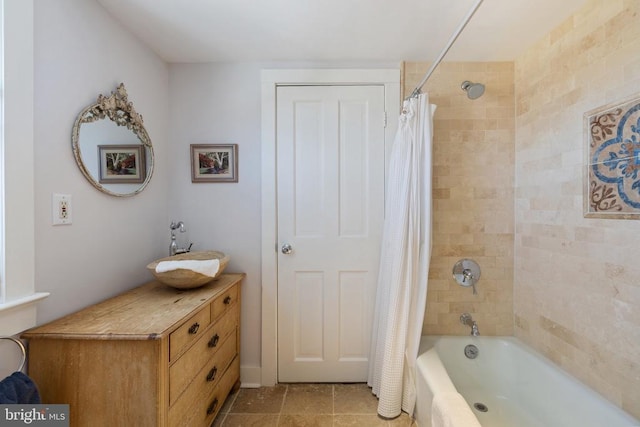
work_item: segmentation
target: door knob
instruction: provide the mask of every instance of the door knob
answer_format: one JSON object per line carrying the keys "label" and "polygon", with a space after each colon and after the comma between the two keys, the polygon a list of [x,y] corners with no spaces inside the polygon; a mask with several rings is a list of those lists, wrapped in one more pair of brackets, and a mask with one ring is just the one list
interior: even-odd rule
{"label": "door knob", "polygon": [[282,253],[288,255],[292,253],[293,251],[292,246],[289,244],[284,244],[281,249]]}

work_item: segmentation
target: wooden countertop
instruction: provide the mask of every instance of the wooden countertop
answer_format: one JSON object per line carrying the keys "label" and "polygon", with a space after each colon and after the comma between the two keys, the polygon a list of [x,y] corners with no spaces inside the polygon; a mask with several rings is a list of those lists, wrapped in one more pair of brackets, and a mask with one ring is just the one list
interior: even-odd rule
{"label": "wooden countertop", "polygon": [[[185,316],[207,303],[237,282],[243,279],[246,274],[238,273],[236,274],[223,274],[209,284],[199,288],[187,290],[175,289],[156,281],[150,282],[119,295],[41,326],[25,331],[20,337],[28,339],[38,338],[89,339],[98,339],[105,340],[126,338],[132,340],[150,340],[159,339],[169,334]],[[141,313],[145,314],[145,322],[140,322]],[[105,316],[109,319],[108,323],[104,321]]]}

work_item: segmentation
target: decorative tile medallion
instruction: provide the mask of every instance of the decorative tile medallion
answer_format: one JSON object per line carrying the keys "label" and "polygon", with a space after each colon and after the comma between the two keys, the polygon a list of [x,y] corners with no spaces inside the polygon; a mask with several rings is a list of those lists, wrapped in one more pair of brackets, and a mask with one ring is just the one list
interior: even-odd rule
{"label": "decorative tile medallion", "polygon": [[585,113],[584,120],[586,147],[585,195],[584,217],[627,219],[640,219],[640,93],[630,98]]}

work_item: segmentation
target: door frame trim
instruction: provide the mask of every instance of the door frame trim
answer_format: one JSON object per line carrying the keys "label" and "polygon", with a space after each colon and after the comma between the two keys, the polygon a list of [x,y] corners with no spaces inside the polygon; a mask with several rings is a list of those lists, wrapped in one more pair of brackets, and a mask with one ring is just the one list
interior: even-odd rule
{"label": "door frame trim", "polygon": [[261,386],[274,386],[277,382],[277,224],[276,137],[276,91],[278,86],[293,85],[380,85],[385,87],[385,109],[388,118],[385,130],[385,151],[388,155],[397,127],[396,117],[400,111],[401,95],[400,88],[400,68],[396,69],[266,69],[261,71],[261,99],[262,109],[261,140],[262,224],[261,256],[262,264],[261,273],[262,295],[261,372]]}

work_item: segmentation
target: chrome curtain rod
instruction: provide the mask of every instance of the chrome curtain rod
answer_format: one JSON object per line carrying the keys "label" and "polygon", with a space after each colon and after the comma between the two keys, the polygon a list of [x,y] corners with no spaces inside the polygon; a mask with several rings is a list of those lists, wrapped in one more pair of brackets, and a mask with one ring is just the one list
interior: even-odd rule
{"label": "chrome curtain rod", "polygon": [[448,52],[458,37],[466,26],[477,10],[483,1],[484,0],[477,0],[476,4],[472,8],[465,17],[450,39],[447,44],[433,64],[431,66],[421,81],[416,87],[411,94],[409,98],[418,96],[421,92],[421,90],[436,68],[440,63],[444,57]]}

